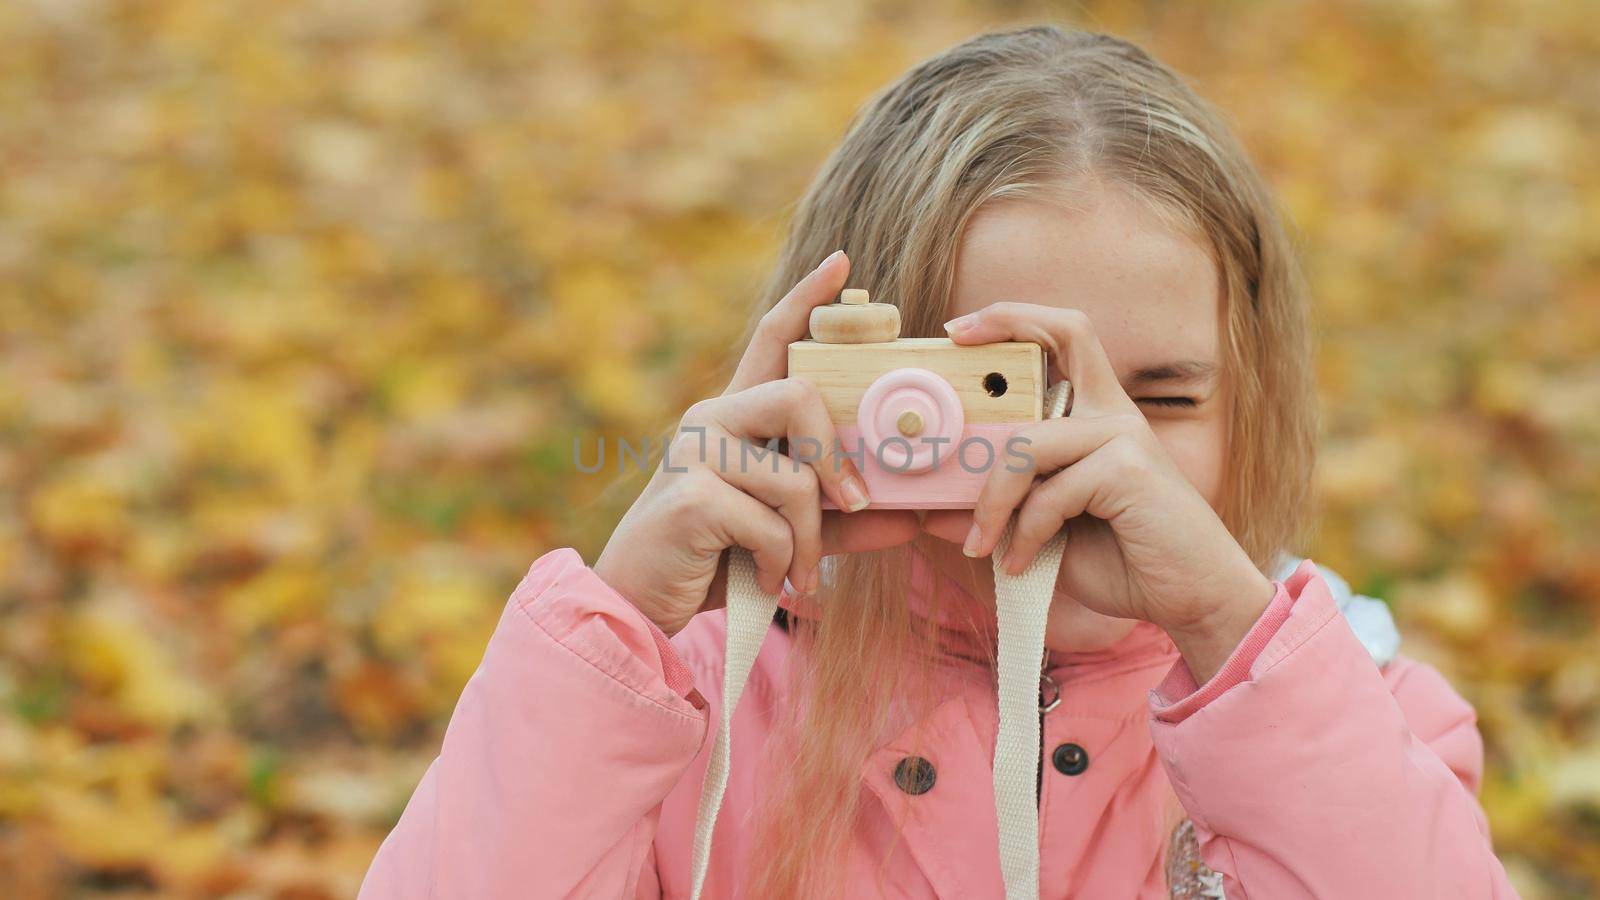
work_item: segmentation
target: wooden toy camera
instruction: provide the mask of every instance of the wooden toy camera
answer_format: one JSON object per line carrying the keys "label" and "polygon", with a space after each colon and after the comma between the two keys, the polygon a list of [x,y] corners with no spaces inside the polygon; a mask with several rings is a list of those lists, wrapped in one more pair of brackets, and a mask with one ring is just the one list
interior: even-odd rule
{"label": "wooden toy camera", "polygon": [[962,509],[974,507],[988,473],[994,466],[1027,464],[1029,451],[1026,444],[1010,440],[1019,428],[1041,420],[1046,384],[1043,349],[1035,343],[1011,342],[963,347],[946,338],[900,338],[899,309],[891,304],[871,302],[866,290],[846,289],[838,302],[811,311],[810,338],[789,344],[788,375],[804,379],[818,388],[842,446],[861,471],[874,509]]}

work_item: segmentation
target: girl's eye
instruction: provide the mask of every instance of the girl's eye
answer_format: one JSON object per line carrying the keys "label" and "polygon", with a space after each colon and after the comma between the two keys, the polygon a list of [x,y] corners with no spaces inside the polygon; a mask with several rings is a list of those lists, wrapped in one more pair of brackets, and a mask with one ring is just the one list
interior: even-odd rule
{"label": "girl's eye", "polygon": [[1196,406],[1196,401],[1189,397],[1148,397],[1139,399],[1135,402],[1158,406],[1180,408],[1192,408]]}

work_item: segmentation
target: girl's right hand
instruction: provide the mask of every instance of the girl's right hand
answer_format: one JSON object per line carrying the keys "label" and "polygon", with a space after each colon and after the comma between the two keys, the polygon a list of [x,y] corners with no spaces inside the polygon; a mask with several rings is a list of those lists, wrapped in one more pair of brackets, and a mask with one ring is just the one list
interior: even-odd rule
{"label": "girl's right hand", "polygon": [[[911,540],[919,527],[915,515],[907,511],[860,511],[870,502],[857,468],[840,453],[834,430],[817,390],[807,382],[785,377],[788,344],[806,336],[811,309],[832,301],[843,287],[849,272],[849,258],[837,250],[763,316],[727,390],[721,396],[697,402],[685,415],[657,471],[615,530],[594,566],[594,571],[670,636],[683,628],[697,611],[723,605],[726,578],[725,549],[736,545],[751,550],[761,588],[776,594],[786,577],[793,588],[806,594],[816,593],[822,556],[895,546]],[[753,452],[772,438],[788,438],[791,455],[757,457]],[[823,512],[820,503],[823,492],[842,512]]]}

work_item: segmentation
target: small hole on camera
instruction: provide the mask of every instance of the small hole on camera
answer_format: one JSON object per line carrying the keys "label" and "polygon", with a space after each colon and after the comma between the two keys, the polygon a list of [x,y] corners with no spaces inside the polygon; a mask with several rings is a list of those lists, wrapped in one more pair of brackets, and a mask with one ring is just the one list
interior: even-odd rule
{"label": "small hole on camera", "polygon": [[992,372],[983,377],[983,388],[990,397],[1001,397],[1006,393],[1008,386],[1007,380],[1004,375],[998,372]]}

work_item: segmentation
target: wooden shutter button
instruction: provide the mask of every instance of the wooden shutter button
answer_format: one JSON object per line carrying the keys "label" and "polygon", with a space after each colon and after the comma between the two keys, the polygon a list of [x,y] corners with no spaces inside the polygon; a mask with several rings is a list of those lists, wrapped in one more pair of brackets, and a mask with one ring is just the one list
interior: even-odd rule
{"label": "wooden shutter button", "polygon": [[840,302],[814,308],[810,315],[809,325],[812,338],[820,343],[837,344],[853,344],[891,342],[899,337],[900,317],[898,308],[890,304],[871,302],[868,291],[861,289],[846,289],[841,293]]}

